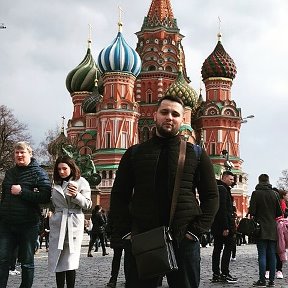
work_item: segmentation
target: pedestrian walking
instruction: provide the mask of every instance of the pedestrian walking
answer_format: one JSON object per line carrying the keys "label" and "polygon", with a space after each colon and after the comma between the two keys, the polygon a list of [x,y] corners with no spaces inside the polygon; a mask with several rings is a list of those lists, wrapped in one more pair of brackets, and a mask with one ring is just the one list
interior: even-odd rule
{"label": "pedestrian walking", "polygon": [[212,256],[212,272],[213,270],[212,282],[217,282],[236,283],[238,278],[231,276],[229,268],[231,255],[234,247],[235,247],[235,235],[236,231],[235,214],[233,207],[233,199],[231,193],[231,186],[234,182],[234,174],[230,171],[224,171],[222,175],[221,180],[217,180],[220,201],[219,209],[216,215],[213,223],[211,229],[213,236],[214,240],[214,244]]}
{"label": "pedestrian walking", "polygon": [[92,205],[91,196],[91,190],[88,182],[85,178],[81,177],[80,170],[73,159],[67,156],[60,156],[56,161],[53,173],[53,179],[54,181],[52,193],[52,201],[54,213],[50,218],[49,248],[48,257],[48,271],[56,273],[56,282],[57,288],[64,288],[66,278],[67,288],[74,288],[76,275],[76,270],[79,266],[80,254],[84,228],[84,216],[83,209],[86,210],[90,209]]}
{"label": "pedestrian walking", "polygon": [[48,175],[45,170],[41,168],[33,156],[31,146],[26,142],[22,141],[16,143],[14,147],[14,154],[15,166],[6,171],[4,179],[2,183],[2,190],[0,208],[0,288],[6,288],[9,275],[9,267],[11,263],[11,255],[14,255],[16,247],[18,247],[18,256],[21,264],[22,274],[21,287],[29,288],[33,285],[34,271],[34,255],[36,243],[38,235],[40,208],[40,204],[44,204],[49,203],[51,194],[51,185]]}
{"label": "pedestrian walking", "polygon": [[[274,287],[275,283],[274,284],[276,265],[276,243],[277,239],[276,222],[276,218],[282,215],[281,208],[279,202],[279,198],[269,181],[269,176],[266,174],[261,174],[258,178],[259,183],[256,185],[255,189],[252,193],[250,201],[249,213],[253,217],[260,223],[260,234],[256,240],[258,255],[259,279],[253,283],[253,286],[264,287]],[[265,278],[266,263],[266,259],[268,259],[269,267],[269,281],[267,285]]]}
{"label": "pedestrian walking", "polygon": [[[132,232],[132,234],[141,233],[163,225],[168,226],[170,214],[170,209],[178,160],[181,137],[179,130],[183,122],[184,108],[182,100],[175,96],[165,96],[159,100],[157,110],[154,114],[154,119],[156,126],[156,134],[146,142],[130,147],[124,154],[120,163],[111,193],[110,212],[115,228],[115,232],[120,238]],[[186,156],[183,173],[180,179],[180,190],[176,205],[176,209],[172,226],[172,233],[177,262],[179,269],[166,275],[170,288],[195,288],[199,286],[200,278],[200,246],[199,239],[202,233],[208,232],[218,208],[218,193],[212,164],[210,159],[204,150],[197,156],[193,144],[187,142]],[[126,288],[149,288],[156,287],[160,278],[154,277],[148,280],[139,279],[134,257],[131,258]],[[196,188],[199,195],[199,203],[196,197]]]}
{"label": "pedestrian walking", "polygon": [[50,218],[52,215],[52,211],[48,210],[49,211],[46,211],[43,219],[43,223],[41,231],[39,237],[40,246],[39,249],[42,249],[43,240],[45,239],[45,244],[46,252],[48,252],[49,248],[49,240],[50,226],[49,224]]}
{"label": "pedestrian walking", "polygon": [[[280,202],[280,206],[282,211],[282,215],[276,219],[277,222],[281,222],[284,218],[287,218],[287,211],[288,191],[283,190],[279,190],[275,187],[271,188],[279,194]],[[281,261],[280,257],[277,251],[276,252],[276,278],[278,279],[282,279],[284,278],[282,269],[283,267],[283,261]],[[266,261],[266,269],[265,278],[268,279],[269,279],[269,273],[270,275],[269,266],[269,260],[267,256]],[[278,238],[277,241],[279,240]]]}
{"label": "pedestrian walking", "polygon": [[[90,233],[90,237],[89,246],[88,250],[87,257],[93,257],[92,252],[93,247],[96,242],[99,238],[101,246],[102,250],[102,255],[105,256],[109,254],[106,252],[105,237],[105,228],[106,222],[103,216],[103,213],[101,212],[102,208],[100,205],[96,205],[92,211],[91,222],[92,220],[92,229]],[[97,252],[98,250],[98,243],[97,245]]]}

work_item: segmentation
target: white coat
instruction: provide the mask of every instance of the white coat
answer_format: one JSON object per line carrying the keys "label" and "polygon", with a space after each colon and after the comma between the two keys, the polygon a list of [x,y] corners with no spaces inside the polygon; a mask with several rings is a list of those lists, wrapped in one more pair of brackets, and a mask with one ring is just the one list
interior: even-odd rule
{"label": "white coat", "polygon": [[79,180],[75,181],[78,185],[78,192],[75,198],[66,195],[68,182],[64,181],[62,185],[63,186],[55,184],[52,190],[52,200],[55,210],[49,221],[50,228],[49,241],[48,264],[48,270],[51,272],[60,272],[70,270],[78,269],[80,256],[81,245],[83,237],[84,225],[84,215],[81,209],[90,209],[92,205],[91,196],[91,190],[88,181],[81,176]]}

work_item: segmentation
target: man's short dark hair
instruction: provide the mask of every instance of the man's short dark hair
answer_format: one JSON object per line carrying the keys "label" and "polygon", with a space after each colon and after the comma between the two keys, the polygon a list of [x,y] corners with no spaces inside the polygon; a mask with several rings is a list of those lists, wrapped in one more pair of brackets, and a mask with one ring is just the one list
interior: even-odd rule
{"label": "man's short dark hair", "polygon": [[181,98],[177,96],[171,95],[166,95],[164,96],[158,100],[157,107],[159,107],[161,105],[162,101],[167,100],[179,103],[184,109],[184,105],[185,106]]}
{"label": "man's short dark hair", "polygon": [[269,176],[266,174],[261,174],[258,178],[259,183],[269,183],[267,184],[271,183],[269,181]]}
{"label": "man's short dark hair", "polygon": [[232,176],[234,177],[235,176],[232,172],[227,170],[228,171],[224,171],[222,175],[223,176],[229,176],[227,175]]}

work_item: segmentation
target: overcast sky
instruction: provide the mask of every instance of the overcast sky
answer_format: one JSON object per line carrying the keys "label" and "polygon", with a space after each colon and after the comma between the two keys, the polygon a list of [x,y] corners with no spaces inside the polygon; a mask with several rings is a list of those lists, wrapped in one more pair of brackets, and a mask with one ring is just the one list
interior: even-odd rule
{"label": "overcast sky", "polygon": [[[237,74],[232,87],[232,98],[242,110],[243,117],[254,113],[255,117],[241,127],[241,157],[244,161],[242,169],[249,174],[249,192],[253,191],[260,173],[270,174],[271,182],[274,186],[281,175],[281,171],[288,168],[288,154],[286,150],[288,139],[287,125],[288,103],[288,39],[288,0],[183,0],[179,1],[171,0],[173,11],[181,33],[186,36],[183,41],[187,72],[191,80],[191,86],[198,92],[201,84],[201,68],[204,61],[216,46],[219,27],[218,16],[221,20],[222,43],[227,53],[233,58],[237,68]],[[67,74],[80,63],[86,54],[88,34],[88,24],[92,24],[92,53],[96,61],[99,51],[110,44],[117,34],[118,6],[123,8],[123,35],[130,46],[135,48],[137,40],[135,32],[140,31],[142,24],[151,4],[151,0],[104,0],[84,0],[36,0],[14,0],[0,2],[0,19],[8,28],[0,30],[0,103],[11,109],[19,121],[27,124],[36,146],[43,140],[47,131],[61,125],[61,116],[65,117],[66,121],[71,118],[73,107],[69,93],[66,89],[65,82]]]}

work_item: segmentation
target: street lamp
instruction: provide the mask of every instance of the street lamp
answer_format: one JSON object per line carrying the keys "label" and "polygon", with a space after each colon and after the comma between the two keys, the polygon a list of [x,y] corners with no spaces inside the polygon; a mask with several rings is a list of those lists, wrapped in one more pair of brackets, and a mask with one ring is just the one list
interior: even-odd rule
{"label": "street lamp", "polygon": [[256,117],[253,115],[249,115],[243,118],[241,118],[241,123],[246,123],[249,121],[247,120]]}

